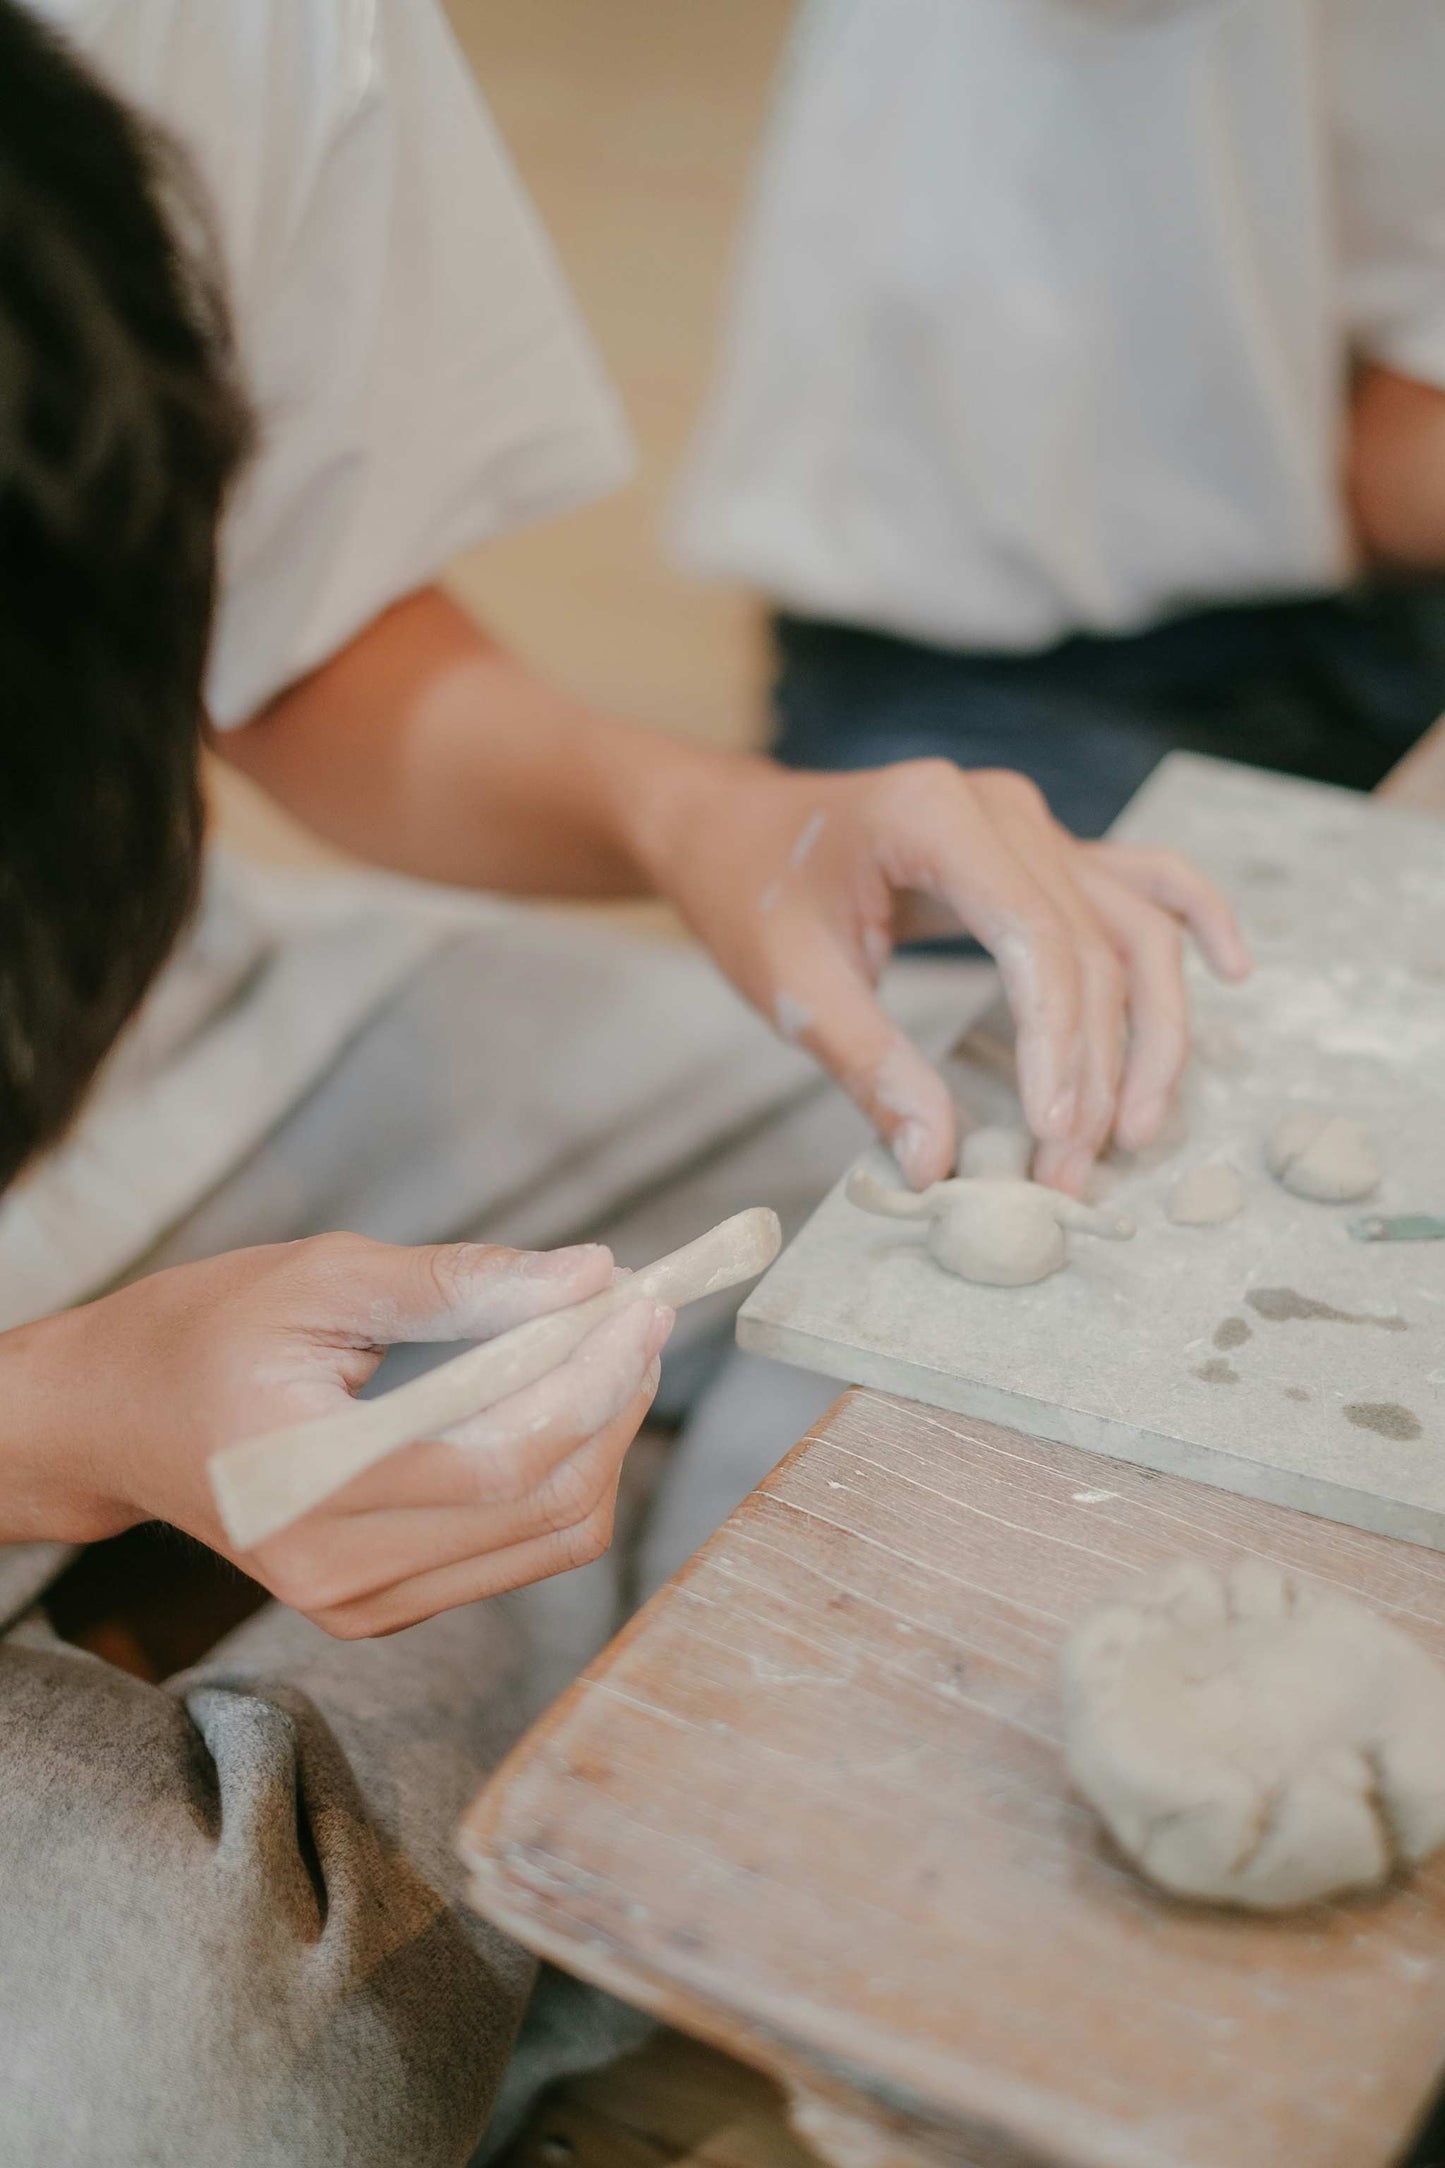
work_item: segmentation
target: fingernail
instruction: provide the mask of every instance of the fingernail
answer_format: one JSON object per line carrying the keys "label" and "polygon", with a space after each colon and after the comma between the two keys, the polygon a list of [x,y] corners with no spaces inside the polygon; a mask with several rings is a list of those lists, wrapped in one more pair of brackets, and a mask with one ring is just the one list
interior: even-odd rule
{"label": "fingernail", "polygon": [[527,1254],[522,1261],[521,1270],[528,1277],[547,1280],[575,1278],[587,1265],[611,1256],[605,1245],[587,1244]]}
{"label": "fingernail", "polygon": [[924,1188],[932,1178],[934,1155],[928,1130],[921,1121],[907,1121],[895,1132],[892,1141],[892,1150],[903,1176],[910,1186],[916,1189]]}

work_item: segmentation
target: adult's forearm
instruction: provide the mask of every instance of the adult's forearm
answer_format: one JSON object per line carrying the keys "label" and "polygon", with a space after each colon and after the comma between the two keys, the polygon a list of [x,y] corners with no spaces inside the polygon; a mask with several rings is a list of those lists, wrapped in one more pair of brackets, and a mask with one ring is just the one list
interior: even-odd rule
{"label": "adult's forearm", "polygon": [[1348,461],[1349,490],[1358,537],[1366,557],[1379,565],[1417,572],[1445,572],[1445,391],[1374,365],[1361,370],[1352,399]]}
{"label": "adult's forearm", "polygon": [[653,803],[735,764],[727,757],[609,718],[537,678],[522,662],[494,643],[438,588],[407,597],[368,626],[346,649],[280,697],[254,721],[222,738],[219,750],[315,832],[355,855],[406,873],[455,885],[564,897],[624,897],[653,892],[649,847]]}

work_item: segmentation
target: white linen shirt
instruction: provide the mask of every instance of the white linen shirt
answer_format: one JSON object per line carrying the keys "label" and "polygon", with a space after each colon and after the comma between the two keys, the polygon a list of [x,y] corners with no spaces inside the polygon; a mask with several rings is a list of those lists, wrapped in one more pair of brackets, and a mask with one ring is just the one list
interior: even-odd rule
{"label": "white linen shirt", "polygon": [[[218,725],[235,727],[469,545],[593,495],[626,477],[631,449],[622,416],[546,242],[434,0],[31,0],[113,89],[170,130],[191,154],[211,197],[262,446],[228,516],[208,700]],[[0,1198],[0,1329],[59,1308],[120,1278],[260,1143],[438,946],[513,908],[371,873],[307,877],[210,853],[203,908],[68,1135]]]}
{"label": "white linen shirt", "polygon": [[630,445],[620,411],[539,226],[435,0],[32,0],[116,91],[168,128],[191,154],[215,208],[243,363],[261,425],[261,446],[226,523],[222,596],[208,692],[213,719],[223,728],[245,720],[290,681],[337,651],[382,608],[431,578],[462,549],[613,487],[629,473]]}
{"label": "white linen shirt", "polygon": [[792,609],[965,648],[1031,650],[1080,630],[1123,632],[1196,604],[1333,589],[1353,568],[1340,482],[1344,390],[1354,354],[1445,386],[1445,5],[1420,0],[811,0],[801,25],[762,170],[717,386],[678,511],[677,548],[692,569],[748,582]]}

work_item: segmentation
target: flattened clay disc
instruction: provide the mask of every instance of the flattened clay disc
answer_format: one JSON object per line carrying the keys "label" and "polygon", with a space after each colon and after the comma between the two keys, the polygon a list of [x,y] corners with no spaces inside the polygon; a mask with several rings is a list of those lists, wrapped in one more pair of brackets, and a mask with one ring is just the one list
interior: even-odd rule
{"label": "flattened clay disc", "polygon": [[1282,1909],[1378,1885],[1397,1869],[1419,1862],[1445,1840],[1445,1673],[1407,1633],[1349,1597],[1294,1580],[1264,1559],[1247,1559],[1227,1570],[1183,1561],[1090,1615],[1061,1655],[1068,1766],[1076,1784],[1141,1873],[1172,1893],[1254,1909]]}

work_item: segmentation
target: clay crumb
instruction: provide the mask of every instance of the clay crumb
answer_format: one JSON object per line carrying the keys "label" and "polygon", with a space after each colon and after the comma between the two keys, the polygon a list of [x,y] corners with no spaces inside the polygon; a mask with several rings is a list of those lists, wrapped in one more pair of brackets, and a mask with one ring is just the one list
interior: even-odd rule
{"label": "clay crumb", "polygon": [[1225,1162],[1213,1162],[1193,1169],[1180,1176],[1173,1186],[1166,1207],[1167,1216],[1176,1226],[1207,1227],[1225,1223],[1238,1215],[1245,1203],[1244,1186],[1236,1170]]}

